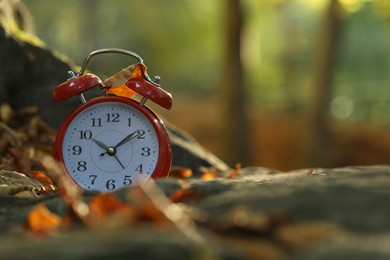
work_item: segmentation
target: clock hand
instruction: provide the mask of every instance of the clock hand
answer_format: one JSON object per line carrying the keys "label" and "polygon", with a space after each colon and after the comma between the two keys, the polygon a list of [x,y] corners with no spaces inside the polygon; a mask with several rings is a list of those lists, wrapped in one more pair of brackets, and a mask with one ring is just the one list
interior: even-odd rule
{"label": "clock hand", "polygon": [[109,147],[102,142],[98,140],[93,138],[92,140],[99,146],[105,149],[106,149],[106,151],[105,153],[101,153],[100,156],[104,156],[107,152],[110,156],[114,156],[114,157],[123,169],[125,169],[125,167],[124,166],[116,155],[116,151],[115,148]]}
{"label": "clock hand", "polygon": [[99,146],[107,150],[109,147],[102,142],[98,140],[93,138],[92,140]]}
{"label": "clock hand", "polygon": [[105,152],[100,154],[100,156],[104,156],[107,152],[108,154],[108,151],[110,147],[106,145],[102,142],[98,140],[93,138],[92,140],[99,146],[105,149],[107,151]]}
{"label": "clock hand", "polygon": [[115,154],[113,155],[115,159],[116,159],[123,169],[125,169],[125,168],[121,162]]}
{"label": "clock hand", "polygon": [[113,147],[109,147],[103,143],[95,139],[93,139],[99,146],[107,150],[106,151],[106,152],[100,154],[100,156],[103,156],[108,153],[110,156],[115,155],[116,151],[116,148],[133,139],[143,134],[144,131],[138,130],[135,131],[128,135]]}
{"label": "clock hand", "polygon": [[113,147],[116,148],[133,139],[141,135],[142,135],[142,131],[141,130],[137,130],[132,133],[128,135]]}
{"label": "clock hand", "polygon": [[[123,139],[113,147],[112,148],[110,147],[107,151],[109,154],[110,156],[109,149],[112,149],[115,151],[115,153],[113,154],[112,154],[118,162],[122,167],[124,170],[125,168],[118,158],[117,159],[116,153],[116,148],[135,138],[140,136],[140,135],[144,134],[144,131],[140,130],[136,130],[136,131],[130,134]],[[101,155],[102,157],[102,154]]]}

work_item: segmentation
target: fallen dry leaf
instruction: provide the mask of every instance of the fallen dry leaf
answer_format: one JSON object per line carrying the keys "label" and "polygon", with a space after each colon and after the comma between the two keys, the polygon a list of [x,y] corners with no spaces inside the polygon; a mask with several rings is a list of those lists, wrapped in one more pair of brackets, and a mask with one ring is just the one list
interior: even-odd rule
{"label": "fallen dry leaf", "polygon": [[93,217],[90,213],[88,205],[83,201],[82,196],[82,190],[75,185],[69,177],[65,173],[61,163],[57,161],[51,156],[44,153],[40,153],[37,157],[45,168],[48,175],[53,182],[56,183],[59,193],[65,202],[70,212],[70,218],[75,222],[81,223],[86,226],[92,225],[94,222]]}
{"label": "fallen dry leaf", "polygon": [[199,199],[199,194],[190,189],[181,189],[177,190],[169,197],[170,201],[177,203],[182,202],[188,202],[196,200],[198,197]]}
{"label": "fallen dry leaf", "polygon": [[144,78],[143,71],[147,68],[142,64],[135,64],[127,67],[122,70],[114,75],[105,80],[103,83],[106,87],[106,95],[114,95],[123,97],[130,98],[136,95],[137,93],[125,85],[131,79],[140,77]]}
{"label": "fallen dry leaf", "polygon": [[130,98],[137,94],[136,92],[132,90],[128,87],[125,85],[122,85],[118,86],[112,86],[109,88],[107,88],[106,93],[108,95],[113,95],[123,97]]}
{"label": "fallen dry leaf", "polygon": [[227,178],[230,179],[237,177],[241,168],[241,163],[236,163],[235,168],[228,176]]}
{"label": "fallen dry leaf", "polygon": [[305,177],[311,176],[314,172],[314,170],[313,169],[309,169],[306,173]]}
{"label": "fallen dry leaf", "polygon": [[119,201],[114,194],[108,193],[101,193],[90,200],[89,205],[90,214],[92,215],[95,222],[94,225],[104,225],[104,222],[109,218],[118,213],[122,216],[120,220],[117,216],[114,220],[121,223],[116,225],[124,225],[124,222],[134,222],[132,221],[135,217],[134,210],[129,204]]}
{"label": "fallen dry leaf", "polygon": [[37,195],[41,195],[46,194],[57,191],[57,188],[53,182],[46,174],[41,171],[33,171],[31,175],[32,178],[39,181],[42,185],[42,187],[38,189],[35,189],[34,191]]}
{"label": "fallen dry leaf", "polygon": [[201,170],[202,174],[200,178],[203,180],[211,180],[219,178],[223,178],[232,179],[238,176],[241,168],[241,163],[237,163],[236,162],[235,167],[227,176],[226,174],[228,173],[222,172],[217,168],[213,167],[207,168],[202,168]]}
{"label": "fallen dry leaf", "polygon": [[32,209],[29,213],[27,217],[27,225],[28,229],[34,233],[41,234],[48,234],[52,232],[56,231],[61,227],[62,223],[62,218],[55,214],[49,211],[45,205],[46,204],[40,203]]}
{"label": "fallen dry leaf", "polygon": [[326,174],[322,171],[317,171],[313,169],[309,169],[309,171],[308,169],[305,175],[305,179],[306,178],[314,176],[326,176]]}
{"label": "fallen dry leaf", "polygon": [[176,204],[171,202],[158,187],[153,180],[149,181],[136,186],[129,190],[129,194],[133,199],[133,203],[136,208],[141,209],[145,217],[149,217],[153,221],[163,227],[176,227],[179,231],[190,239],[199,243],[204,243],[203,237],[199,232],[193,220]]}
{"label": "fallen dry leaf", "polygon": [[217,178],[221,178],[222,176],[219,174],[215,172],[213,172],[205,171],[207,172],[203,172],[200,178],[203,180],[212,180]]}
{"label": "fallen dry leaf", "polygon": [[135,64],[134,64],[125,68],[113,75],[106,79],[103,83],[104,85],[109,87],[112,86],[120,86],[125,84],[132,76],[135,69],[137,65]]}
{"label": "fallen dry leaf", "polygon": [[53,181],[44,173],[41,171],[33,171],[31,175],[32,175],[33,178],[39,181],[43,184],[47,186],[52,185],[54,185]]}
{"label": "fallen dry leaf", "polygon": [[4,123],[2,122],[0,122],[0,130],[2,134],[1,139],[3,139],[7,140],[6,145],[4,145],[4,147],[1,152],[5,152],[7,150],[5,149],[8,145],[12,147],[16,147],[21,146],[23,142],[26,139],[24,133],[19,132],[15,131],[10,127]]}
{"label": "fallen dry leaf", "polygon": [[169,177],[177,178],[182,179],[188,178],[192,176],[193,173],[191,169],[189,168],[181,167],[177,166],[173,166],[170,171],[169,173]]}
{"label": "fallen dry leaf", "polygon": [[44,171],[45,169],[41,167],[40,161],[36,159],[36,154],[43,151],[51,155],[55,137],[55,131],[42,120],[36,107],[28,107],[15,112],[10,108],[8,104],[2,104],[0,107],[0,165],[1,169],[18,171],[27,175],[30,175],[32,171]]}
{"label": "fallen dry leaf", "polygon": [[0,120],[7,124],[13,117],[15,113],[9,104],[4,103],[0,105]]}
{"label": "fallen dry leaf", "polygon": [[12,148],[9,149],[10,154],[13,156],[14,160],[14,170],[29,175],[31,174],[31,161],[32,153],[34,153],[34,149],[30,147],[31,148],[21,146],[20,147],[16,147]]}
{"label": "fallen dry leaf", "polygon": [[89,204],[89,206],[91,210],[91,212],[101,214],[109,213],[117,211],[122,210],[127,207],[127,204],[119,201],[113,194],[109,193],[101,193],[96,196],[92,198]]}

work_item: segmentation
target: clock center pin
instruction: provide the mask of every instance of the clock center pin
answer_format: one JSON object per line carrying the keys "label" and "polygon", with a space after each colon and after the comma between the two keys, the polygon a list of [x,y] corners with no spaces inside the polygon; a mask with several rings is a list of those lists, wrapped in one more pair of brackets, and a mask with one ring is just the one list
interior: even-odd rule
{"label": "clock center pin", "polygon": [[114,156],[116,153],[116,149],[113,147],[109,147],[107,150],[107,154],[111,156]]}

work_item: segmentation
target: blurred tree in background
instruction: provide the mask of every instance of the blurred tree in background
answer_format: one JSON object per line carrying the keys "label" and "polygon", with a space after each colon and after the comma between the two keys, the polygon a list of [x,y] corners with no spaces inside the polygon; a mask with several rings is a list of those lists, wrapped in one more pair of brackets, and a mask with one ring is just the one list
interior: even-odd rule
{"label": "blurred tree in background", "polygon": [[[171,112],[158,111],[170,121],[194,135],[200,142],[232,165],[236,162],[243,161],[286,170],[291,168],[315,166],[339,166],[352,164],[390,163],[389,128],[390,120],[390,0],[242,0],[230,1],[118,0],[114,1],[92,0],[69,0],[65,1],[25,0],[34,18],[36,34],[52,48],[67,55],[80,65],[87,54],[95,49],[111,47],[128,49],[136,52],[143,57],[151,75],[161,75],[163,87],[174,94],[174,106]],[[91,70],[109,75],[127,65],[129,61],[115,56],[99,58],[90,65]],[[226,31],[241,22],[239,33],[239,44],[227,53],[228,46],[235,44]],[[234,17],[228,15],[227,3],[241,5],[235,9],[242,17],[232,24],[224,17]],[[240,81],[233,81],[234,75],[227,70],[229,61],[242,68],[233,70],[242,75]],[[326,22],[332,14],[337,19],[336,23],[326,26]],[[250,152],[232,153],[246,147],[246,143],[250,144]],[[240,82],[235,92],[227,99],[227,92]],[[233,131],[228,135],[237,137],[236,143],[231,142],[233,137],[223,137],[228,130]],[[319,132],[325,127],[327,132],[326,140]],[[307,160],[308,155],[318,152],[314,159]],[[330,63],[326,64],[326,58],[332,58]],[[236,107],[236,117],[231,112]],[[237,104],[231,101],[237,96]],[[237,115],[246,120],[240,122]],[[250,127],[248,131],[244,130],[246,124]],[[321,79],[321,67],[324,73]]]}
{"label": "blurred tree in background", "polygon": [[307,153],[307,164],[314,165],[320,162],[324,165],[328,165],[329,154],[332,154],[330,143],[330,136],[328,120],[328,107],[332,98],[335,66],[339,48],[339,42],[343,27],[342,11],[342,6],[338,0],[331,0],[325,14],[323,25],[321,28],[322,33],[319,37],[319,42],[317,50],[317,58],[314,65],[314,77],[313,86],[314,92],[313,103],[311,108],[312,114],[310,119],[309,125],[312,130],[309,134],[309,149]]}
{"label": "blurred tree in background", "polygon": [[223,7],[225,11],[223,44],[221,44],[225,51],[223,55],[224,60],[220,76],[220,83],[217,89],[220,94],[221,101],[220,101],[223,114],[219,131],[223,142],[221,146],[224,151],[230,151],[224,154],[224,159],[231,163],[238,161],[245,164],[250,163],[249,140],[249,130],[247,114],[247,94],[246,83],[244,79],[243,65],[241,59],[241,42],[243,23],[243,14],[240,0],[227,0]]}

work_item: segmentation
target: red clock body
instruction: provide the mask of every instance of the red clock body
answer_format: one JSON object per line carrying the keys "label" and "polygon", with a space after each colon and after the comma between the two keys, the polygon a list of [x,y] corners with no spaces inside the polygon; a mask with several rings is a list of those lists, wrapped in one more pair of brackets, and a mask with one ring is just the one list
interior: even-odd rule
{"label": "red clock body", "polygon": [[78,187],[88,190],[111,191],[126,186],[133,185],[152,178],[160,178],[168,176],[172,160],[172,149],[167,131],[161,119],[147,107],[131,99],[115,96],[103,96],[91,100],[79,107],[68,116],[59,129],[56,139],[54,149],[56,158],[62,162],[67,173]]}

